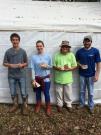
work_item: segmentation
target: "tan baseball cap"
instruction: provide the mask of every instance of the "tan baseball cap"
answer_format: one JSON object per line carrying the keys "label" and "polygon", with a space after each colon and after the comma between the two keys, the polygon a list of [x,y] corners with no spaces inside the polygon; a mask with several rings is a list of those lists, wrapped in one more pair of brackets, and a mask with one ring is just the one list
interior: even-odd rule
{"label": "tan baseball cap", "polygon": [[72,47],[69,45],[69,41],[65,40],[63,41],[62,42],[60,46],[63,47],[61,46],[66,46],[70,48]]}

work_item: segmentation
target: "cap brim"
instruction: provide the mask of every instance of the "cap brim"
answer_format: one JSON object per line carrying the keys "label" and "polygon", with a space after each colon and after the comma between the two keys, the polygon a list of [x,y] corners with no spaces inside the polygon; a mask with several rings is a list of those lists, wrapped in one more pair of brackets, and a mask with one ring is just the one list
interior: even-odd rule
{"label": "cap brim", "polygon": [[67,45],[60,45],[60,47],[64,46],[68,46],[66,47],[71,48],[71,46]]}
{"label": "cap brim", "polygon": [[92,39],[86,38],[83,39],[86,40],[92,41]]}

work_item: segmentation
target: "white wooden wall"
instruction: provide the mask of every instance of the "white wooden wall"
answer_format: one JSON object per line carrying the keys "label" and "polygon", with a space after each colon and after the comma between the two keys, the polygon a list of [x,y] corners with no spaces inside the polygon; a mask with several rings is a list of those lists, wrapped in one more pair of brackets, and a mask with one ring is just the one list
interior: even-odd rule
{"label": "white wooden wall", "polygon": [[[53,58],[54,53],[59,50],[59,46],[62,40],[69,40],[72,47],[72,51],[75,53],[78,48],[82,47],[83,44],[82,43],[83,37],[86,35],[91,34],[93,39],[93,43],[92,45],[96,47],[100,50],[100,54],[101,52],[101,33],[75,33],[57,32],[46,32],[28,31],[20,31],[22,32],[17,32],[21,37],[21,47],[25,49],[28,55],[29,62],[30,64],[30,59],[31,55],[35,53],[36,49],[35,46],[35,42],[38,40],[43,40],[43,41],[45,44],[46,52],[50,52],[49,53]],[[10,92],[8,84],[7,75],[7,68],[3,67],[2,64],[5,51],[12,46],[9,39],[10,35],[13,32],[9,31],[0,31],[0,102],[3,103],[7,103],[11,102]],[[79,78],[78,73],[77,71],[73,73],[74,78],[73,89],[73,101],[78,101],[79,95]],[[27,81],[26,79],[27,84],[27,88],[29,95],[29,103],[35,103],[35,99],[33,91],[30,84],[30,80],[31,80],[30,76],[31,76],[30,72],[27,72],[26,77],[27,75]],[[94,99],[95,97],[95,102],[97,102],[101,103],[101,74],[99,80],[95,85],[95,89],[94,94],[95,94]],[[55,103],[54,88],[53,83],[52,83],[50,92],[51,94],[51,102],[54,103]],[[44,102],[44,97],[43,100]],[[14,32],[16,32],[15,30]],[[28,70],[30,70],[29,68]]]}

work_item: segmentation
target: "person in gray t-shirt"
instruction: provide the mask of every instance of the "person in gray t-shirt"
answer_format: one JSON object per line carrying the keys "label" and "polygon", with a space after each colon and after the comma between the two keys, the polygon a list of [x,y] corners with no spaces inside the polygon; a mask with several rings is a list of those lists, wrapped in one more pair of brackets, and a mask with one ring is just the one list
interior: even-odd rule
{"label": "person in gray t-shirt", "polygon": [[26,115],[27,113],[28,115],[28,108],[27,104],[28,96],[26,89],[26,83],[25,72],[25,68],[27,65],[27,55],[25,51],[26,50],[24,50],[19,46],[20,42],[20,36],[18,34],[14,33],[12,35],[11,33],[10,39],[13,47],[7,50],[4,57],[3,65],[7,67],[8,67],[8,79],[11,95],[13,101],[13,105],[9,112],[15,112],[18,108],[18,96],[16,88],[17,83],[18,84],[20,89],[23,102],[23,106],[22,113]]}

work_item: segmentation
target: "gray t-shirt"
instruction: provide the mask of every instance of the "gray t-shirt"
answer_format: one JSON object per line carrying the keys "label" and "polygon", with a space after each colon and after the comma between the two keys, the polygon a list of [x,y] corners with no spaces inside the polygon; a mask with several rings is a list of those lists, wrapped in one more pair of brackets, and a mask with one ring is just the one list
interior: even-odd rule
{"label": "gray t-shirt", "polygon": [[[11,48],[7,50],[5,54],[3,63],[15,64],[22,63],[27,63],[27,55],[25,51],[26,50],[24,50],[21,48],[20,48],[17,50],[13,49],[15,48]],[[16,78],[20,78],[25,77],[25,68],[8,68],[8,77]]]}

